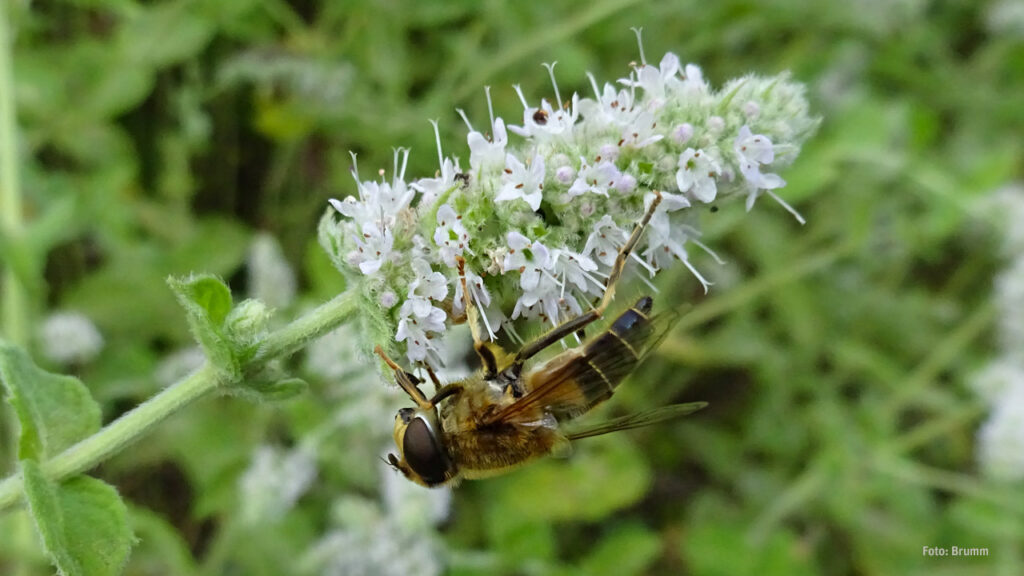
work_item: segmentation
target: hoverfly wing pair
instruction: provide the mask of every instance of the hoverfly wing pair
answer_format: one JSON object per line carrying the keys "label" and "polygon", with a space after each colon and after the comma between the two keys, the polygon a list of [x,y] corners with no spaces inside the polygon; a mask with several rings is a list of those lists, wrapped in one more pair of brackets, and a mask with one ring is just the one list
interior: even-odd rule
{"label": "hoverfly wing pair", "polygon": [[490,416],[484,423],[507,422],[518,423],[534,421],[539,413],[550,413],[559,421],[569,420],[587,412],[598,404],[611,397],[615,389],[663,339],[681,315],[675,312],[665,312],[652,317],[648,316],[653,303],[651,297],[644,297],[622,314],[603,332],[579,347],[559,354],[546,363],[529,371],[524,377],[526,392],[521,398]]}
{"label": "hoverfly wing pair", "polygon": [[592,425],[569,428],[565,431],[567,438],[572,441],[619,431],[643,427],[668,421],[688,415],[707,406],[707,402],[691,402],[693,403],[676,404],[662,407],[652,410],[616,418]]}

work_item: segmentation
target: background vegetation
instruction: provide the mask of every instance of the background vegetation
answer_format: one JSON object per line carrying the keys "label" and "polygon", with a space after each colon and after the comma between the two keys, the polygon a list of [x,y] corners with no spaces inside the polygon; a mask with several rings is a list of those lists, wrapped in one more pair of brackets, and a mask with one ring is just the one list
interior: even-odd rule
{"label": "background vegetation", "polygon": [[[584,72],[609,80],[621,77],[638,54],[630,26],[642,26],[649,59],[670,50],[701,66],[713,85],[752,70],[767,74],[787,69],[808,85],[823,126],[786,177],[783,195],[809,219],[803,228],[769,202],[747,215],[738,204],[704,216],[705,231],[729,263],[697,262],[717,283],[707,297],[682,273],[661,283],[661,303],[693,306],[653,360],[622,388],[606,414],[638,410],[672,402],[706,400],[712,405],[686,421],[587,441],[571,460],[546,462],[494,480],[467,483],[445,498],[427,500],[383,472],[378,457],[389,440],[394,397],[347,351],[344,331],[293,361],[311,389],[287,402],[258,404],[231,397],[209,398],[179,414],[95,472],[122,492],[138,537],[126,574],[430,573],[475,574],[1024,574],[1024,500],[1019,485],[986,480],[976,469],[976,432],[988,409],[967,383],[995,351],[993,281],[1002,264],[1000,232],[986,198],[1024,171],[1024,6],[1013,0],[823,2],[799,1],[406,2],[269,0],[9,2],[25,226],[34,249],[23,266],[34,357],[51,370],[79,375],[102,405],[105,423],[152,395],[190,365],[188,325],[165,281],[167,275],[209,271],[228,279],[234,293],[273,299],[282,320],[341,292],[345,285],[316,244],[315,225],[329,198],[354,194],[348,151],[358,152],[363,173],[390,166],[393,146],[412,147],[408,175],[433,174],[437,160],[428,119],[438,119],[445,150],[469,159],[456,107],[486,119],[483,86],[492,85],[496,111],[514,119],[520,109],[513,82],[534,98],[551,92],[541,61],[557,60],[561,92],[589,91]],[[62,359],[39,328],[53,311],[75,311],[93,320],[105,343],[98,355],[83,361]],[[0,517],[0,541],[0,573],[53,573],[17,511]],[[928,558],[923,546],[988,547],[986,558]],[[4,474],[14,471],[10,435],[1,441]],[[272,239],[298,281],[290,288]]]}

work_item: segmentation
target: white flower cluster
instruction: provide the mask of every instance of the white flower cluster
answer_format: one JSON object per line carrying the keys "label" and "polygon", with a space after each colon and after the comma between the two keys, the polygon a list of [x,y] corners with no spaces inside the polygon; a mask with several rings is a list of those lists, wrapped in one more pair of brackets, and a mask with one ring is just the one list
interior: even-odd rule
{"label": "white flower cluster", "polygon": [[295,298],[297,287],[296,277],[276,238],[268,233],[262,232],[255,235],[250,246],[247,258],[249,292],[252,297],[274,308],[282,308],[288,306]]}
{"label": "white flower cluster", "polygon": [[301,447],[291,450],[287,450],[270,446],[260,446],[255,452],[248,468],[240,478],[240,486],[243,520],[251,524],[276,521],[282,518],[308,489],[316,478],[317,470],[314,453]]}
{"label": "white flower cluster", "polygon": [[1017,224],[1024,219],[1024,185],[1012,185],[994,194],[995,208],[1008,224],[1003,248],[1011,259],[1008,267],[996,279],[995,301],[999,319],[997,329],[1000,342],[1000,355],[976,375],[972,383],[975,390],[991,407],[991,413],[978,432],[978,459],[982,470],[990,477],[1005,481],[1024,481],[1024,234]]}
{"label": "white flower cluster", "polygon": [[431,576],[441,574],[444,568],[443,543],[435,528],[448,517],[451,495],[449,489],[433,490],[421,487],[401,478],[388,466],[382,464],[383,501],[379,502],[355,496],[342,496],[336,504],[333,513],[337,526],[324,535],[300,560],[301,572],[331,575],[404,576],[411,574]]}
{"label": "white flower cluster", "polygon": [[64,365],[89,362],[100,353],[104,345],[104,339],[92,321],[83,314],[75,312],[55,312],[44,319],[38,330],[38,337],[42,352],[53,362]]}
{"label": "white flower cluster", "polygon": [[[691,262],[687,247],[696,246],[717,257],[700,242],[692,207],[742,197],[748,210],[765,194],[803,221],[775,192],[786,184],[776,171],[793,161],[818,121],[808,115],[803,86],[783,75],[770,78],[747,76],[714,91],[694,64],[683,65],[675,54],[667,53],[657,66],[643,62],[622,79],[602,86],[589,74],[594,96],[586,99],[575,94],[563,104],[551,65],[547,65],[554,87],[554,99],[532,103],[515,87],[524,108],[521,125],[509,125],[492,111],[486,131],[478,131],[460,109],[468,128],[469,170],[463,171],[459,158],[445,157],[438,137],[439,170],[435,176],[406,182],[407,149],[397,149],[391,180],[363,181],[353,165],[358,195],[334,201],[321,222],[320,240],[330,257],[364,295],[368,349],[377,344],[389,349],[404,347],[409,362],[441,364],[443,334],[465,314],[455,257],[465,259],[468,289],[492,340],[504,328],[515,338],[511,322],[522,317],[553,325],[577,314],[604,290],[604,282],[620,247],[657,192],[663,198],[633,259],[649,276],[680,260],[707,289],[708,283]],[[509,131],[522,139],[514,145],[509,139]]]}

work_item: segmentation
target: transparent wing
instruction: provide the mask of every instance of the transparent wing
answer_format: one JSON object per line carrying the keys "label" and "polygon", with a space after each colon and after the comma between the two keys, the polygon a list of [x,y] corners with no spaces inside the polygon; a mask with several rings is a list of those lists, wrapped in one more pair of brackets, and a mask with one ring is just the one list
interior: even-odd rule
{"label": "transparent wing", "polygon": [[574,440],[601,435],[621,430],[625,430],[647,426],[671,420],[688,415],[707,406],[707,402],[694,402],[692,403],[671,405],[648,411],[625,416],[583,427],[567,430],[567,436],[570,440]]}

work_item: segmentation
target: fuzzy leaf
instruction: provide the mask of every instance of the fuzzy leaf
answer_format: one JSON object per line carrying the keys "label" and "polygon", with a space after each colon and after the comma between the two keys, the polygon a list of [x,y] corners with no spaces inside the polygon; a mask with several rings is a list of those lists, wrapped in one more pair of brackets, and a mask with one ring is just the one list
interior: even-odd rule
{"label": "fuzzy leaf", "polygon": [[224,322],[232,307],[231,291],[220,279],[212,275],[205,274],[191,276],[183,279],[173,278],[168,279],[168,283],[185,309],[189,325],[195,337],[211,362],[221,370],[233,376],[238,376],[240,369],[231,344],[224,332]]}
{"label": "fuzzy leaf", "polygon": [[47,479],[36,462],[32,460],[22,460],[22,470],[28,506],[44,545],[59,573],[65,576],[99,576],[120,574],[130,552],[134,537],[127,521],[127,509],[114,488],[99,480],[85,476],[79,476],[58,484]]}
{"label": "fuzzy leaf", "polygon": [[21,349],[0,340],[0,378],[7,392],[7,399],[14,409],[20,425],[19,458],[45,459],[61,452],[68,447],[99,429],[101,421],[100,408],[92,398],[88,390],[77,378],[47,372],[36,366],[28,355]]}

